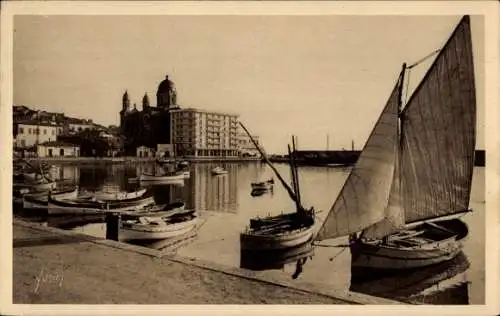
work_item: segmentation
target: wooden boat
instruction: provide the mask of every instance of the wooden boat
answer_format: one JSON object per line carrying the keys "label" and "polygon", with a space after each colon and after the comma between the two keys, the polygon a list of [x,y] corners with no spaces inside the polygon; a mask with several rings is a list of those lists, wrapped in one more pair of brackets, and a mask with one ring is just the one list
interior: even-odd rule
{"label": "wooden boat", "polygon": [[144,182],[164,183],[168,183],[172,181],[181,181],[185,179],[185,177],[184,173],[178,172],[175,172],[163,175],[146,174],[144,173],[140,175],[139,180],[139,181]]}
{"label": "wooden boat", "polygon": [[[315,222],[315,212],[313,208],[307,210],[302,206],[300,198],[300,193],[297,170],[294,159],[290,153],[290,146],[288,146],[289,154],[293,189],[289,187],[267,157],[253,139],[251,135],[240,121],[241,125],[263,157],[286,189],[292,199],[296,204],[296,212],[288,213],[262,218],[254,218],[250,219],[250,224],[245,231],[240,234],[240,247],[242,251],[251,250],[274,250],[290,248],[312,241]],[[293,148],[295,151],[295,139],[293,138]]]}
{"label": "wooden boat", "polygon": [[150,217],[142,216],[134,219],[124,220],[121,221],[120,230],[120,240],[147,240],[164,239],[174,237],[185,234],[194,229],[199,220],[198,216],[195,213],[182,216],[158,216]]}
{"label": "wooden boat", "polygon": [[148,206],[154,204],[154,200],[153,196],[143,196],[136,198],[123,201],[110,202],[96,201],[86,199],[64,200],[60,200],[49,195],[48,200],[48,215],[57,214],[99,214],[109,212],[120,212],[137,210]]}
{"label": "wooden boat", "polygon": [[105,201],[120,200],[124,200],[137,198],[143,196],[145,192],[146,194],[146,190],[145,188],[141,188],[141,189],[131,192],[120,191],[116,192],[103,191],[95,193],[95,198],[98,200]]}
{"label": "wooden boat", "polygon": [[44,179],[40,179],[40,180],[27,181],[19,182],[14,182],[13,184],[13,188],[16,189],[28,189],[31,191],[47,191],[56,189],[57,185],[55,181],[48,181]]}
{"label": "wooden boat", "polygon": [[211,173],[214,175],[220,175],[227,174],[228,172],[228,171],[219,166],[212,168]]}
{"label": "wooden boat", "polygon": [[[47,209],[48,205],[48,199],[49,193],[48,191],[42,192],[28,193],[23,196],[23,208],[28,209]],[[75,187],[67,189],[59,190],[55,190],[50,192],[51,195],[59,200],[70,200],[78,198],[79,189],[77,185]]]}
{"label": "wooden boat", "polygon": [[250,220],[250,225],[245,232],[241,233],[240,238],[241,249],[250,250],[274,250],[295,247],[311,241],[313,235],[314,221],[314,215],[311,210],[304,210],[303,212],[291,213],[268,217],[260,219],[255,218]]}
{"label": "wooden boat", "polygon": [[166,217],[171,216],[184,215],[191,214],[195,212],[195,210],[186,210],[184,202],[178,201],[180,202],[176,202],[160,205],[155,205],[131,212],[126,212],[122,214],[122,219],[130,218],[143,217],[150,217],[161,216]]}
{"label": "wooden boat", "polygon": [[252,190],[271,190],[274,184],[274,179],[270,179],[270,180],[258,182],[252,182],[251,185]]}
{"label": "wooden boat", "polygon": [[409,67],[404,64],[396,84],[364,148],[318,233],[315,237],[316,242],[349,235],[353,266],[365,269],[389,269],[394,271],[425,267],[453,259],[460,253],[461,242],[468,233],[467,225],[457,218],[470,211],[469,202],[474,164],[476,117],[476,108],[470,18],[464,16],[403,108],[401,99],[405,73]]}

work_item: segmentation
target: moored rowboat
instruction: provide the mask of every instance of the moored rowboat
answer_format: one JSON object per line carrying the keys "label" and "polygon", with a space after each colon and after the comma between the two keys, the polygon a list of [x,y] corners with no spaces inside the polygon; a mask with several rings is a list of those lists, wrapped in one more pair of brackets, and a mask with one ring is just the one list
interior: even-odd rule
{"label": "moored rowboat", "polygon": [[314,228],[314,217],[308,214],[294,213],[285,214],[261,219],[251,219],[250,226],[246,231],[240,234],[240,241],[241,249],[252,250],[275,250],[295,247],[304,244],[312,239]]}
{"label": "moored rowboat", "polygon": [[125,220],[121,222],[119,235],[120,240],[147,240],[164,239],[179,236],[187,233],[195,227],[199,220],[198,216],[195,214],[190,214],[190,215],[178,217],[139,217],[136,219]]}
{"label": "moored rowboat", "polygon": [[111,201],[115,200],[115,201],[132,199],[140,197],[144,195],[147,189],[143,188],[136,191],[130,192],[109,192],[105,191],[97,192],[95,195],[96,200],[105,201]]}
{"label": "moored rowboat", "polygon": [[111,202],[93,201],[88,199],[72,200],[60,200],[49,195],[48,202],[48,215],[57,214],[97,214],[109,212],[118,212],[138,210],[148,206],[154,204],[154,199],[152,196],[135,198],[124,201]]}

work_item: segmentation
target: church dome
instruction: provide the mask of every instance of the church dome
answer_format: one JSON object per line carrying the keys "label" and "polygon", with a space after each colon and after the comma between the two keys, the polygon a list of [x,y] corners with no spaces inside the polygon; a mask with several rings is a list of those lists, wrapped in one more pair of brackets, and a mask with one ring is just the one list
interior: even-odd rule
{"label": "church dome", "polygon": [[168,108],[171,106],[176,105],[177,95],[176,89],[174,84],[169,78],[167,74],[165,78],[160,84],[159,84],[157,92],[157,107],[164,108]]}
{"label": "church dome", "polygon": [[157,94],[165,93],[169,93],[171,91],[173,82],[170,80],[169,79],[168,74],[165,79],[160,83],[158,87]]}

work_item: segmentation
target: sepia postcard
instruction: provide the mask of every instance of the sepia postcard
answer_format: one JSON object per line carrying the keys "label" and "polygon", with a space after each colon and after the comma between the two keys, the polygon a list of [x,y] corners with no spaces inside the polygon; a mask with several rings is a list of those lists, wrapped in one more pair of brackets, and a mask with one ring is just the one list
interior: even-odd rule
{"label": "sepia postcard", "polygon": [[492,1],[364,1],[235,1],[145,1],[8,1],[1,7],[1,133],[2,262],[1,310],[2,315],[74,314],[251,314],[303,315],[362,314],[498,315],[499,251],[498,179],[499,173],[499,5]]}

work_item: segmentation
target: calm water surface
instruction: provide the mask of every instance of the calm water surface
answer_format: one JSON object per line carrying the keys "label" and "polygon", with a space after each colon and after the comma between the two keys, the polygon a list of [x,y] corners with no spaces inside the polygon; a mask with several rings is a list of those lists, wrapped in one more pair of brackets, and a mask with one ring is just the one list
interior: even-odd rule
{"label": "calm water surface", "polygon": [[[252,217],[294,211],[294,205],[284,188],[276,180],[273,192],[256,197],[251,196],[250,182],[269,179],[273,176],[272,171],[262,163],[220,164],[229,171],[227,175],[214,176],[209,172],[215,164],[202,163],[190,165],[191,177],[182,185],[166,185],[153,187],[156,203],[163,203],[184,200],[187,208],[193,208],[201,211],[203,223],[197,230],[197,236],[182,244],[176,250],[179,255],[236,267],[240,265],[239,233],[244,230]],[[475,168],[471,200],[473,212],[462,217],[469,227],[469,235],[464,243],[463,255],[453,261],[440,266],[397,277],[389,277],[360,284],[351,282],[350,253],[348,249],[336,247],[315,247],[299,278],[305,281],[323,284],[337,290],[349,290],[392,298],[438,304],[484,304],[484,232],[485,228],[484,185],[485,181],[484,168]],[[131,184],[128,180],[143,171],[152,172],[154,164],[130,165],[66,165],[58,165],[59,170],[55,176],[60,179],[69,179],[79,184],[80,188],[91,191],[103,189],[120,190],[137,188],[137,184]],[[318,167],[300,167],[299,172],[302,199],[304,206],[314,206],[321,222],[329,210],[349,173],[349,169]],[[74,219],[45,218],[47,225],[62,227],[105,238],[105,226],[99,218],[86,218],[77,223]],[[295,261],[261,272],[272,278],[290,279],[296,268]],[[277,168],[286,179],[290,179],[288,166],[277,164]],[[323,243],[330,245],[346,244],[346,237]],[[157,243],[149,247],[161,248],[161,244]]]}

